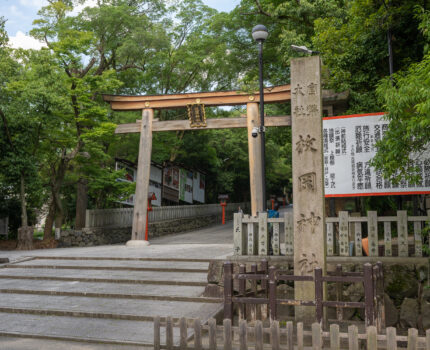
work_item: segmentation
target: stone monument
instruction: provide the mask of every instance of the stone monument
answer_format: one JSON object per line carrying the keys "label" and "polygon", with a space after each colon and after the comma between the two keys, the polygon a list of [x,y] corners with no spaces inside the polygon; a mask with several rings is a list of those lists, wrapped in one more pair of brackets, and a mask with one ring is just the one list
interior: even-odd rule
{"label": "stone monument", "polygon": [[[292,125],[292,148],[294,221],[294,274],[304,276],[313,275],[314,267],[321,267],[324,274],[326,265],[324,194],[324,189],[322,139],[322,113],[321,62],[318,56],[293,59],[291,63],[291,103]],[[315,295],[314,284],[310,282],[295,282],[295,300],[314,300]],[[313,307],[303,307],[296,307],[296,319],[305,322],[315,322],[315,311]]]}

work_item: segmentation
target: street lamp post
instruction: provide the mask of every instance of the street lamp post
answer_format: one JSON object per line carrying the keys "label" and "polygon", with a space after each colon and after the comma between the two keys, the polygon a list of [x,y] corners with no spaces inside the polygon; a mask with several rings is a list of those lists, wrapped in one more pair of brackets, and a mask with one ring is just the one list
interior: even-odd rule
{"label": "street lamp post", "polygon": [[268,32],[267,28],[263,25],[256,25],[252,30],[252,36],[254,40],[258,42],[259,46],[259,81],[260,89],[260,126],[259,131],[261,138],[261,153],[262,175],[262,190],[263,212],[265,212],[267,208],[266,197],[266,186],[265,179],[266,181],[265,170],[265,137],[264,114],[264,97],[263,74],[263,44],[268,36]]}

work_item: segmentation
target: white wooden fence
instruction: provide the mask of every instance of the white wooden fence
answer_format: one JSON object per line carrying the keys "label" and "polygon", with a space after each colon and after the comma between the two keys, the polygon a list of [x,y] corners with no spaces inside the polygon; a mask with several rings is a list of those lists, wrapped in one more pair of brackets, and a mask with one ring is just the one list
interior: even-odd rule
{"label": "white wooden fence", "polygon": [[[220,204],[208,204],[206,205],[193,205],[175,206],[153,207],[149,214],[149,222],[151,223],[186,218],[206,216],[217,215],[222,215],[222,209]],[[131,227],[133,218],[133,208],[121,208],[117,209],[106,209],[86,210],[86,228],[103,227]],[[237,211],[239,207],[244,209],[247,207],[247,203],[228,203],[225,209],[227,213]]]}
{"label": "white wooden fence", "polygon": [[[350,217],[348,212],[339,212],[339,217],[330,217],[326,218],[327,232],[327,255],[332,256],[336,255],[343,256],[362,256],[362,232],[367,231],[367,235],[369,252],[369,256],[393,256],[393,246],[397,247],[397,256],[402,257],[414,256],[419,257],[423,257],[423,249],[422,230],[424,226],[430,219],[430,210],[427,216],[408,216],[406,211],[397,211],[397,216],[392,216],[378,217],[376,211],[368,211],[366,217]],[[393,227],[398,236],[393,239],[392,234]],[[351,255],[350,242],[355,246]],[[383,243],[379,244],[379,236],[383,237]],[[412,236],[408,235],[412,230]],[[383,232],[382,236],[381,228]]]}
{"label": "white wooden fence", "polygon": [[[407,336],[397,335],[396,328],[389,327],[379,334],[375,326],[368,326],[365,332],[359,332],[357,325],[350,325],[347,332],[341,332],[338,324],[330,324],[329,331],[323,331],[319,323],[312,324],[311,330],[305,330],[303,323],[297,323],[296,328],[290,320],[285,325],[280,325],[278,321],[272,321],[270,325],[264,327],[261,321],[257,320],[254,325],[249,324],[244,320],[239,321],[239,326],[232,326],[230,319],[223,319],[223,325],[217,325],[215,319],[209,319],[207,325],[203,325],[199,319],[189,319],[181,318],[177,321],[168,316],[162,320],[158,315],[154,319],[154,350],[164,349],[171,350],[175,349],[184,350],[215,350],[219,349],[230,350],[238,349],[243,350],[253,349],[280,350],[302,350],[306,349],[319,350],[337,350],[342,349],[357,350],[361,349],[376,350],[395,350],[399,349],[418,350],[430,350],[430,330],[423,336],[418,336],[418,330],[414,328],[409,328]],[[162,328],[165,328],[165,341],[161,340]]]}
{"label": "white wooden fence", "polygon": [[[367,232],[369,256],[394,256],[405,257],[412,256],[423,257],[423,241],[422,230],[430,219],[430,210],[427,216],[407,216],[407,211],[398,211],[396,216],[377,217],[377,211],[369,211],[365,217],[351,217],[347,211],[341,211],[338,217],[326,217],[327,230],[326,234],[327,250],[327,256],[362,256],[362,233]],[[269,229],[268,224],[272,224],[272,245],[273,255],[281,255],[280,247],[281,235],[284,235],[285,251],[286,256],[293,256],[294,242],[294,225],[292,212],[286,212],[279,218],[268,218],[266,213],[262,213],[255,217],[236,213],[234,217],[234,255],[268,255],[269,239]],[[392,230],[398,237],[392,238]],[[381,244],[379,240],[379,232],[381,237]],[[351,244],[354,249],[349,249]],[[409,232],[413,233],[409,237]]]}

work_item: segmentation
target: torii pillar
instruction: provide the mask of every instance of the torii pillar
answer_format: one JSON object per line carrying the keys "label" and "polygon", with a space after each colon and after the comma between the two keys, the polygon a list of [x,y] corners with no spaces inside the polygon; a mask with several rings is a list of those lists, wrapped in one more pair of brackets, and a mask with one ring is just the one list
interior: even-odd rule
{"label": "torii pillar", "polygon": [[142,118],[140,128],[140,137],[138,161],[138,165],[134,203],[132,230],[132,239],[125,245],[135,247],[146,246],[150,244],[145,238],[145,233],[147,216],[148,196],[149,185],[152,144],[152,133],[153,109],[144,109],[142,112]]}
{"label": "torii pillar", "polygon": [[[321,77],[321,62],[319,56],[291,59],[291,100],[292,122],[292,147],[294,222],[294,275],[313,276],[315,267],[321,267],[324,274],[326,269],[325,214],[322,139],[322,100]],[[315,291],[313,282],[295,282],[295,300],[315,300]],[[315,308],[302,306],[296,308],[295,315],[297,321],[311,323],[315,321]]]}

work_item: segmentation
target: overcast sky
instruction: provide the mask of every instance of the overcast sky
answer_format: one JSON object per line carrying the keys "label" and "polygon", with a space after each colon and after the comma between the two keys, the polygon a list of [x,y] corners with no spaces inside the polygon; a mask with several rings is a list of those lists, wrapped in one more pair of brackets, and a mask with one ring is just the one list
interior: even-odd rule
{"label": "overcast sky", "polygon": [[[32,48],[40,48],[41,44],[34,39],[28,36],[28,32],[31,30],[33,21],[37,16],[37,12],[42,6],[46,5],[47,0],[0,0],[0,16],[7,18],[6,29],[10,38],[10,42],[13,47]],[[240,0],[202,0],[205,4],[220,11],[229,11],[239,4]],[[93,0],[89,0],[90,3]]]}

